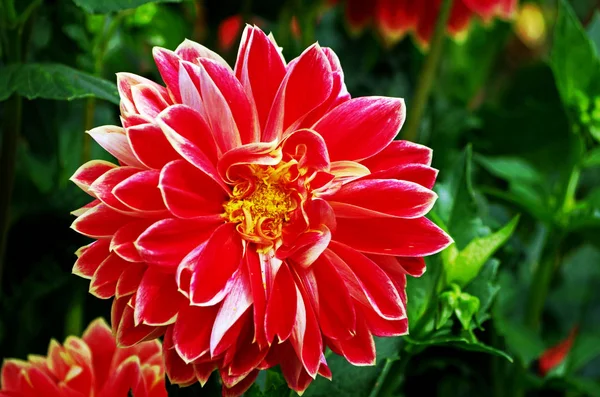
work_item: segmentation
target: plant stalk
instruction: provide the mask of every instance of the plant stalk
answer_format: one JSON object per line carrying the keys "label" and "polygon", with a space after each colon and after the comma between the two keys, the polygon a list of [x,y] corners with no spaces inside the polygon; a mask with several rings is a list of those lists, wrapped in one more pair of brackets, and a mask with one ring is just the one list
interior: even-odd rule
{"label": "plant stalk", "polygon": [[411,141],[417,141],[419,130],[424,113],[432,88],[440,60],[445,40],[446,29],[452,4],[452,0],[444,0],[440,8],[428,55],[426,57],[425,62],[421,70],[412,103],[409,108],[403,135],[403,139]]}

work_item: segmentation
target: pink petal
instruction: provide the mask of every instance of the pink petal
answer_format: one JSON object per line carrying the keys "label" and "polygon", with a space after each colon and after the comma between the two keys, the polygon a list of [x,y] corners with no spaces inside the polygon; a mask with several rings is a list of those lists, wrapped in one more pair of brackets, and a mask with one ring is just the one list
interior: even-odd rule
{"label": "pink petal", "polygon": [[91,279],[93,275],[99,266],[108,256],[110,254],[109,249],[110,240],[97,240],[90,244],[79,249],[76,253],[78,258],[72,270],[73,274],[77,275],[83,278]]}
{"label": "pink petal", "polygon": [[405,118],[405,108],[403,99],[382,97],[361,97],[346,101],[332,110],[314,125],[313,129],[322,135],[327,144],[331,161],[344,160],[360,160],[371,156],[383,150],[393,139],[401,128]]}
{"label": "pink petal", "polygon": [[96,180],[107,172],[116,167],[117,166],[107,161],[99,160],[93,160],[87,162],[76,170],[74,174],[70,179],[73,182],[85,192],[89,194],[89,188]]}
{"label": "pink petal", "polygon": [[178,82],[179,72],[179,63],[180,59],[178,55],[171,51],[160,47],[154,47],[152,53],[160,74],[172,96],[175,103],[181,103],[181,96]]}
{"label": "pink petal", "polygon": [[102,126],[93,129],[87,132],[96,142],[123,164],[143,169],[145,167],[137,158],[132,151],[127,140],[127,137],[123,128],[115,126]]}
{"label": "pink petal", "polygon": [[189,363],[208,353],[210,349],[210,339],[215,318],[216,318],[219,306],[212,306],[202,307],[186,305],[181,308],[174,326],[172,335],[174,346],[179,356],[187,363]]}
{"label": "pink petal", "polygon": [[268,342],[272,342],[277,335],[279,343],[288,339],[292,331],[296,317],[296,302],[297,300],[295,283],[291,275],[288,265],[284,262],[275,276],[268,300],[264,320],[264,324],[265,334]]}
{"label": "pink petal", "polygon": [[394,285],[385,272],[378,267],[378,265],[365,256],[351,248],[342,244],[332,242],[330,246],[331,250],[351,269],[370,304],[379,314],[388,319],[398,319],[406,317],[405,307],[397,290]]}
{"label": "pink petal", "polygon": [[[227,223],[218,227],[207,241],[200,245],[184,258],[179,268],[180,272],[184,269],[188,269],[191,276],[189,283],[190,302],[195,305],[206,306],[213,305],[222,300],[231,288],[232,277],[239,267],[242,258],[243,246],[240,236],[235,229],[235,224]],[[184,289],[183,285],[180,278],[179,287]],[[182,278],[189,277],[180,273]],[[227,247],[226,251],[222,247]]]}
{"label": "pink petal", "polygon": [[332,236],[334,240],[352,247],[361,252],[376,254],[404,256],[425,256],[434,254],[442,250],[452,243],[452,239],[442,230],[426,218],[407,219],[397,218],[337,218],[337,232]]}
{"label": "pink petal", "polygon": [[160,269],[153,267],[149,267],[146,271],[143,277],[136,293],[134,316],[134,320],[137,325],[141,323],[148,325],[160,326],[169,324],[174,322],[180,307],[184,304],[186,300],[184,296],[179,292],[173,275],[164,273]]}
{"label": "pink petal", "polygon": [[306,50],[288,66],[287,71],[275,98],[261,140],[265,142],[273,141],[289,130],[294,130],[311,111],[326,101],[331,92],[333,84],[330,65],[326,56],[317,43]]}
{"label": "pink petal", "polygon": [[327,197],[327,200],[333,208],[337,217],[372,217],[390,215],[405,218],[415,218],[424,216],[434,205],[437,195],[432,191],[412,182],[386,179],[367,179],[352,182],[345,185],[332,196]]}
{"label": "pink petal", "polygon": [[286,73],[285,63],[278,49],[261,30],[255,27],[246,26],[243,33],[235,67],[235,75],[242,85],[248,98],[254,102],[261,130],[265,128],[275,96]]}
{"label": "pink petal", "polygon": [[174,273],[177,266],[185,256],[202,242],[207,240],[218,226],[224,222],[219,217],[193,220],[165,219],[157,222],[147,229],[137,240],[135,244],[142,258],[149,263],[170,268]]}
{"label": "pink petal", "polygon": [[161,193],[158,187],[160,173],[156,170],[149,170],[137,173],[124,180],[114,187],[113,192],[114,196],[130,209],[140,212],[151,213],[166,213],[166,207],[163,201]]}
{"label": "pink petal", "polygon": [[170,212],[177,217],[186,218],[193,218],[203,216],[219,214],[223,212],[223,205],[227,200],[228,195],[212,178],[183,160],[177,160],[168,164],[162,169],[160,177],[159,186],[166,205]]}
{"label": "pink petal", "polygon": [[168,94],[165,88],[146,78],[130,73],[117,73],[117,86],[121,100],[121,108],[124,109],[127,113],[134,114],[138,113],[138,110],[135,106],[132,92],[132,88],[141,84],[150,87],[159,94],[160,98],[168,99]]}
{"label": "pink petal", "polygon": [[147,168],[160,169],[169,162],[181,158],[177,152],[173,148],[165,136],[160,127],[154,124],[146,123],[127,128],[126,133],[131,149],[134,154]]}
{"label": "pink petal", "polygon": [[384,170],[400,165],[417,164],[422,164],[427,166],[431,165],[432,155],[432,150],[425,146],[408,141],[399,140],[392,142],[380,152],[373,156],[362,161],[362,164],[366,166],[373,172]]}

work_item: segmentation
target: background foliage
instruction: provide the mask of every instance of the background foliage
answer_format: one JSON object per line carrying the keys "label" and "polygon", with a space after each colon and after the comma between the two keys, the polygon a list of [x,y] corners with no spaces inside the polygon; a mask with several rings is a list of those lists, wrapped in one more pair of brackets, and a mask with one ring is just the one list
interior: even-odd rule
{"label": "background foliage", "polygon": [[[306,396],[466,396],[581,395],[600,396],[600,118],[600,17],[592,0],[529,1],[543,12],[542,39],[532,44],[519,32],[536,21],[496,22],[486,26],[475,24],[462,42],[446,41],[434,88],[420,130],[419,141],[434,148],[434,166],[439,169],[438,201],[430,217],[452,235],[456,243],[429,261],[426,275],[408,282],[410,337],[379,340],[377,367],[353,367],[333,354],[329,356],[334,382],[319,378],[307,391]],[[118,101],[114,73],[125,70],[161,81],[150,57],[153,45],[173,49],[186,37],[219,49],[219,24],[228,17],[237,14],[274,32],[288,60],[315,40],[334,49],[340,57],[352,96],[381,95],[405,97],[409,109],[424,56],[408,39],[389,49],[374,34],[348,35],[341,8],[327,8],[319,1],[287,1],[9,0],[0,0],[0,131],[3,137],[0,176],[0,227],[6,225],[6,247],[0,281],[0,356],[25,358],[29,353],[44,354],[50,337],[62,340],[68,334],[80,334],[84,326],[97,316],[109,317],[110,305],[87,294],[87,281],[70,275],[76,248],[87,242],[69,229],[70,211],[84,204],[86,197],[68,179],[86,159],[109,157],[82,132],[93,126],[118,123]],[[541,352],[565,338],[574,327],[578,329],[572,348],[564,361],[543,377],[537,368]],[[280,396],[289,393],[277,369],[262,374],[248,396]],[[169,389],[173,396],[218,395],[220,388],[215,378],[205,388]],[[221,50],[233,64],[236,47]],[[296,17],[301,31],[290,30],[292,16]]]}

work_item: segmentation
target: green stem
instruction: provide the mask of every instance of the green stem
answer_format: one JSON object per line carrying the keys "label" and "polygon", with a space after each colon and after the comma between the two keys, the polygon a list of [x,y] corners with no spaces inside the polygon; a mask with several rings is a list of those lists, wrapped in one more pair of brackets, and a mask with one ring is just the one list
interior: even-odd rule
{"label": "green stem", "polygon": [[14,176],[18,138],[20,133],[22,117],[22,97],[15,93],[6,103],[2,126],[3,135],[2,146],[2,150],[0,158],[0,185],[2,188],[0,192],[0,292],[2,289],[2,279],[5,260],[6,247],[10,222],[10,205],[14,181]]}
{"label": "green stem", "polygon": [[384,366],[376,381],[376,382],[370,394],[369,393],[369,397],[377,397],[382,388],[387,376],[389,373],[393,365],[396,360],[386,359],[385,362]]}
{"label": "green stem", "polygon": [[444,0],[441,6],[433,35],[429,52],[426,58],[420,74],[416,90],[412,102],[409,107],[409,112],[406,121],[406,125],[404,129],[403,139],[412,141],[416,141],[418,137],[419,127],[429,98],[444,45],[447,22],[449,17],[452,4],[452,0]]}

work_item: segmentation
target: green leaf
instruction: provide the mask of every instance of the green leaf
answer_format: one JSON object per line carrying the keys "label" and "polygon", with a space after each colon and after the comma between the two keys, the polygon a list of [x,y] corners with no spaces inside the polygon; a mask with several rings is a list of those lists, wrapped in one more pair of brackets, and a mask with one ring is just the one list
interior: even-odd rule
{"label": "green leaf", "polygon": [[573,121],[588,128],[595,140],[600,140],[600,118],[597,111],[598,105],[594,99],[600,95],[600,60],[595,46],[592,42],[567,1],[561,0],[559,4],[559,10],[554,32],[554,40],[550,58],[550,62],[561,97],[566,107],[570,109]]}
{"label": "green leaf", "polygon": [[73,0],[75,4],[82,8],[89,13],[106,13],[119,11],[127,9],[131,9],[149,3],[163,3],[161,2],[178,3],[183,0]]}
{"label": "green leaf", "polygon": [[464,329],[466,330],[470,329],[472,320],[474,315],[479,311],[480,306],[480,302],[478,298],[470,295],[467,293],[462,293],[458,298],[456,307],[455,312]]}
{"label": "green leaf", "polygon": [[19,65],[10,65],[0,69],[0,100],[6,99],[15,92],[29,99],[38,98],[60,100],[70,100],[92,96],[110,101],[115,104],[119,104],[119,96],[117,91],[116,84],[61,64],[40,64],[30,63]]}
{"label": "green leaf", "polygon": [[593,167],[600,166],[600,147],[596,147],[596,148],[589,152],[587,154],[582,164],[586,167]]}
{"label": "green leaf", "polygon": [[442,328],[447,322],[453,314],[457,304],[457,297],[454,291],[447,291],[442,293],[439,297],[439,301],[440,307],[437,312],[436,323],[435,328],[438,329]]}
{"label": "green leaf", "polygon": [[457,160],[451,173],[447,173],[445,179],[441,182],[435,185],[435,189],[439,197],[434,208],[436,212],[447,227],[450,234],[455,241],[457,248],[461,249],[470,241],[476,237],[485,234],[488,230],[484,230],[482,222],[478,215],[479,211],[476,200],[471,178],[472,166],[472,153],[471,146],[468,146]]}
{"label": "green leaf", "polygon": [[454,282],[463,287],[475,278],[487,260],[489,260],[496,250],[500,248],[505,243],[515,230],[519,220],[519,216],[517,216],[501,229],[491,235],[474,239],[455,257],[454,262],[444,263],[446,278],[448,284]]}
{"label": "green leaf", "polygon": [[600,356],[600,336],[594,333],[578,334],[572,349],[569,353],[567,361],[567,370],[572,373],[582,368],[592,360],[599,356]]}
{"label": "green leaf", "polygon": [[487,261],[483,268],[479,273],[475,279],[471,281],[465,290],[468,293],[479,298],[480,303],[480,307],[476,317],[477,323],[481,324],[490,317],[488,311],[500,288],[497,283],[496,278],[498,269],[500,262],[496,259],[492,259]]}
{"label": "green leaf", "polygon": [[472,351],[481,352],[498,356],[506,359],[512,363],[513,359],[510,355],[503,351],[487,345],[478,341],[474,342],[465,337],[459,336],[438,336],[440,337],[435,337],[428,340],[418,341],[413,340],[408,337],[404,337],[411,343],[422,346],[443,345],[449,345],[461,349]]}

